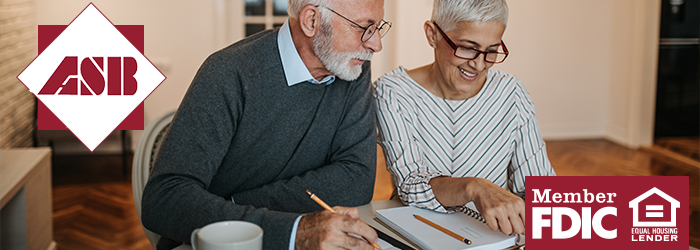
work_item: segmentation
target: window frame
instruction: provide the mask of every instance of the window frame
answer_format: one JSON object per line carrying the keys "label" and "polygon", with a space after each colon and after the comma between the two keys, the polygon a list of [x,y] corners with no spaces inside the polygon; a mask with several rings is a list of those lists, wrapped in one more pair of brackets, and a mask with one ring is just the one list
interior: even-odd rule
{"label": "window frame", "polygon": [[[245,15],[243,24],[244,36],[248,33],[246,29],[246,25],[251,24],[265,24],[265,29],[269,29],[273,28],[275,24],[280,24],[284,23],[287,19],[289,15],[279,16],[275,16],[273,6],[275,0],[264,0],[265,8],[265,15]],[[245,0],[241,2],[243,2],[243,9],[245,9]]]}

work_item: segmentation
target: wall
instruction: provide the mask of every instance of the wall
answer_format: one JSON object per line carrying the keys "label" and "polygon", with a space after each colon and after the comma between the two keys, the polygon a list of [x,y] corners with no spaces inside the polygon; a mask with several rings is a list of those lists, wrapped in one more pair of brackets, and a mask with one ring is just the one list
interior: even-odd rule
{"label": "wall", "polygon": [[570,1],[528,0],[530,1],[509,1],[510,9],[510,17],[504,40],[512,52],[505,63],[494,67],[515,74],[522,80],[529,92],[536,106],[536,110],[544,138],[572,138],[599,137],[604,135],[607,116],[609,78],[611,74],[611,45],[615,42],[610,36],[612,10],[610,0]]}
{"label": "wall", "polygon": [[[647,144],[651,142],[656,61],[655,45],[658,37],[659,0],[598,0],[576,1],[544,0],[509,0],[510,16],[504,39],[512,53],[506,62],[494,67],[515,74],[523,81],[537,107],[538,117],[544,137],[548,139],[593,138],[605,137],[631,147]],[[199,66],[210,53],[242,37],[241,22],[242,0],[175,1],[155,0],[148,1],[128,0],[121,1],[93,0],[94,4],[115,24],[145,24],[145,53],[169,78],[146,100],[145,123],[166,111],[177,107]],[[432,52],[426,42],[422,27],[424,21],[431,18],[432,0],[385,0],[385,18],[395,24],[384,40],[384,49],[373,58],[373,79],[400,65],[411,69],[432,62]],[[67,24],[90,2],[83,0],[68,0],[62,1],[36,0],[38,24]],[[137,131],[133,142],[137,142],[140,135]]]}
{"label": "wall", "polygon": [[34,5],[33,0],[0,0],[0,148],[21,147],[30,147],[33,143],[32,133],[34,126],[34,99],[32,95],[16,77],[34,58],[37,52],[37,37]]}
{"label": "wall", "polygon": [[614,9],[630,9],[631,15],[623,15],[615,16],[612,22],[622,25],[615,25],[612,32],[615,42],[612,47],[617,54],[612,62],[615,72],[610,78],[609,97],[609,108],[606,137],[614,141],[632,148],[649,145],[653,143],[654,120],[658,55],[658,42],[660,21],[660,1],[651,0],[639,1],[631,0],[626,2],[618,1],[613,1]]}
{"label": "wall", "polygon": [[[373,68],[373,78],[378,78],[386,72],[393,70],[400,65],[410,69],[428,64],[433,61],[433,53],[431,48],[429,47],[423,31],[423,23],[431,18],[432,0],[385,0],[385,19],[393,23],[392,27],[388,34],[383,38],[384,48],[382,52],[376,53],[378,57],[386,58],[382,70],[378,70],[379,66]],[[373,67],[376,62],[373,59]]]}

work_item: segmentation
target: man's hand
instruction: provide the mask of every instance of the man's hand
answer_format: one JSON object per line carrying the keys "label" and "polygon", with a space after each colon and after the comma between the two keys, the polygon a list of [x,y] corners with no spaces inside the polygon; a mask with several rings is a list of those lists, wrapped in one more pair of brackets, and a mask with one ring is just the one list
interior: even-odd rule
{"label": "man's hand", "polygon": [[437,200],[445,207],[461,206],[471,201],[473,201],[477,209],[492,230],[501,232],[508,235],[512,233],[525,234],[525,205],[522,199],[488,180],[483,178],[469,177],[460,178],[448,177],[437,177],[430,180],[433,192]]}
{"label": "man's hand", "polygon": [[[303,216],[300,220],[297,230],[295,249],[361,249],[370,250],[374,248],[369,243],[376,243],[378,238],[376,232],[364,222],[359,219],[359,212],[356,208],[341,207],[337,206],[332,208],[339,213],[333,213],[329,211],[319,211]],[[349,235],[352,234],[363,237],[364,239]]]}

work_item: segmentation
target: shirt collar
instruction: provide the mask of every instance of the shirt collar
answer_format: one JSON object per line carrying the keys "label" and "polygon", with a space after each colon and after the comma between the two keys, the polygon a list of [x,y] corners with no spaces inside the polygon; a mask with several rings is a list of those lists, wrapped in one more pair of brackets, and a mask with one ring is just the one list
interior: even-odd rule
{"label": "shirt collar", "polygon": [[335,75],[326,75],[320,82],[314,79],[302,60],[297,51],[293,42],[289,25],[287,19],[282,26],[279,31],[277,40],[283,68],[288,86],[292,86],[299,83],[307,81],[313,84],[324,84],[329,85],[335,81]]}

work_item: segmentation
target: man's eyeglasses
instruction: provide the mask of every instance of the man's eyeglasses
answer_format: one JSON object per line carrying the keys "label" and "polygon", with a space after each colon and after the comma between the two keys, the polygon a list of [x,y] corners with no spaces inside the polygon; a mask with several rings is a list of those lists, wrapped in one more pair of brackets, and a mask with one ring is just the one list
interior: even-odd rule
{"label": "man's eyeglasses", "polygon": [[327,9],[339,16],[350,22],[360,28],[364,30],[363,35],[362,33],[361,41],[364,42],[368,41],[374,34],[378,32],[381,38],[387,34],[393,23],[382,20],[378,23],[371,24],[366,27],[364,27],[342,15],[330,8],[323,6],[316,6],[318,7],[322,7]]}
{"label": "man's eyeglasses", "polygon": [[455,52],[454,55],[459,58],[470,60],[476,59],[480,54],[484,54],[484,61],[491,63],[501,63],[505,60],[509,53],[503,41],[501,39],[501,47],[503,48],[503,52],[493,51],[481,51],[456,45],[443,31],[435,22],[433,22],[437,28],[439,32]]}

